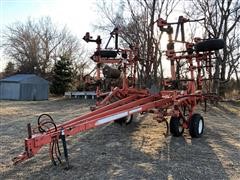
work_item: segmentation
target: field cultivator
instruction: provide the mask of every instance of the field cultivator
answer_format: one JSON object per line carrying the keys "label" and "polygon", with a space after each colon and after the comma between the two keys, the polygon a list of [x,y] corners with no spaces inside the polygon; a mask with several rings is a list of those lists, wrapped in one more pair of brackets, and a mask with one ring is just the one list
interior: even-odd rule
{"label": "field cultivator", "polygon": [[[98,48],[91,58],[96,64],[97,103],[95,107],[91,107],[92,111],[58,125],[56,125],[51,116],[47,114],[42,114],[38,119],[36,128],[32,128],[30,124],[27,125],[28,132],[28,136],[25,140],[25,151],[21,154],[13,159],[15,165],[16,164],[32,157],[45,145],[49,144],[49,149],[50,157],[54,165],[57,164],[56,159],[61,163],[61,154],[58,141],[62,140],[64,155],[66,161],[67,167],[69,167],[68,152],[67,148],[66,137],[75,135],[75,134],[113,122],[123,123],[127,124],[131,122],[133,115],[139,113],[155,113],[155,119],[159,122],[165,122],[172,135],[177,137],[182,135],[184,129],[189,129],[190,136],[198,138],[203,134],[204,128],[204,120],[202,116],[194,111],[197,103],[204,102],[206,110],[206,101],[209,99],[214,100],[218,97],[208,92],[203,94],[203,82],[209,81],[209,87],[212,79],[213,63],[216,59],[214,51],[221,49],[224,45],[223,41],[218,39],[204,40],[195,37],[195,43],[191,43],[185,42],[184,31],[184,23],[192,21],[180,16],[178,22],[173,23],[169,23],[160,18],[156,22],[161,31],[167,33],[169,38],[166,54],[167,58],[170,62],[171,70],[171,78],[163,82],[165,89],[153,94],[147,89],[139,89],[136,84],[137,79],[136,75],[136,71],[138,60],[138,51],[137,47],[130,47],[130,49],[124,49],[118,48],[118,28],[114,29],[105,49],[101,49],[101,39],[99,35],[95,40],[87,32],[83,39],[87,42],[95,42]],[[101,89],[101,74],[106,64],[109,64],[105,73],[112,78],[121,78],[121,84],[117,87],[110,87],[110,92],[103,92]],[[180,41],[177,40],[179,28],[180,28],[182,37],[181,42],[186,45],[186,50],[177,52],[174,48],[174,43]],[[180,64],[184,62],[185,71],[187,75],[185,78],[181,78],[180,71]],[[107,47],[112,37],[115,37],[115,49],[108,49]],[[173,31],[172,25],[177,24],[177,32],[174,41],[172,37]],[[168,126],[168,117],[170,117],[170,125]]]}

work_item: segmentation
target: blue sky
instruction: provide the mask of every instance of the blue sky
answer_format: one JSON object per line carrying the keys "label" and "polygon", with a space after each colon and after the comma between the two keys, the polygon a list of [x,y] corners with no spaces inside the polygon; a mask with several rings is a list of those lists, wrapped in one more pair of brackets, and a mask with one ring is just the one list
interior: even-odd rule
{"label": "blue sky", "polygon": [[[1,36],[3,31],[6,26],[18,21],[24,22],[30,17],[35,19],[45,16],[50,16],[55,24],[62,26],[66,25],[71,31],[72,33],[80,38],[88,31],[92,31],[93,27],[92,25],[94,21],[95,21],[97,17],[96,12],[96,0],[0,0],[0,32]],[[7,60],[6,56],[5,58],[0,50],[0,71],[4,70]],[[0,41],[2,40],[0,36]]]}
{"label": "blue sky", "polygon": [[80,31],[84,31],[90,28],[91,20],[95,19],[95,8],[96,8],[95,4],[96,0],[0,0],[1,12],[1,18],[0,25],[3,26],[8,25],[14,22],[19,21],[25,21],[29,17],[34,18],[38,18],[44,16],[50,16],[54,22],[65,25],[66,24],[74,33],[78,33]]}

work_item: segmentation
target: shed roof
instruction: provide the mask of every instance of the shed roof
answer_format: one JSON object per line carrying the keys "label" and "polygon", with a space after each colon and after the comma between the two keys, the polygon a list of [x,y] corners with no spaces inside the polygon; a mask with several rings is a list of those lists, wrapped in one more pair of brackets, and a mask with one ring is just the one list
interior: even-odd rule
{"label": "shed roof", "polygon": [[48,83],[48,81],[34,74],[17,74],[12,76],[11,76],[0,80],[0,82],[31,82],[31,81],[36,83],[36,81],[37,79],[39,83],[40,80],[42,83]]}

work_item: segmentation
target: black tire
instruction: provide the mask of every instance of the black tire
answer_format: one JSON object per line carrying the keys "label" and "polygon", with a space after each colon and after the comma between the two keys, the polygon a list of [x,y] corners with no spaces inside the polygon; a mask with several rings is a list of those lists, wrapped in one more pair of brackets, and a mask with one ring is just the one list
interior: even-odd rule
{"label": "black tire", "polygon": [[173,136],[178,137],[182,135],[184,131],[184,128],[182,127],[183,121],[181,118],[177,117],[171,117],[170,122],[170,131]]}
{"label": "black tire", "polygon": [[191,136],[191,137],[196,138],[197,138],[201,137],[204,131],[204,121],[203,117],[199,114],[195,113],[197,114],[194,114],[192,115],[189,127],[189,132]]}
{"label": "black tire", "polygon": [[205,40],[196,44],[195,45],[195,51],[198,52],[210,51],[217,50],[224,48],[225,44],[224,40],[222,39],[208,39],[210,40]]}
{"label": "black tire", "polygon": [[100,55],[100,56],[104,58],[104,57],[107,58],[116,58],[118,52],[113,50],[99,50],[101,51],[97,51],[93,54],[96,56]]}

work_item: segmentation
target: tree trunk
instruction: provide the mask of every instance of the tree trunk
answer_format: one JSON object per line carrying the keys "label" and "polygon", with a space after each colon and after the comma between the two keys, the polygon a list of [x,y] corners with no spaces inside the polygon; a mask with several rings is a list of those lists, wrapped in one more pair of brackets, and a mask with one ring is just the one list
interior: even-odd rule
{"label": "tree trunk", "polygon": [[217,94],[218,96],[219,94],[219,81],[220,69],[219,64],[220,66],[221,57],[220,59],[219,54],[220,53],[216,52],[216,61],[215,68],[215,72],[213,77],[214,77],[213,81],[212,92]]}

